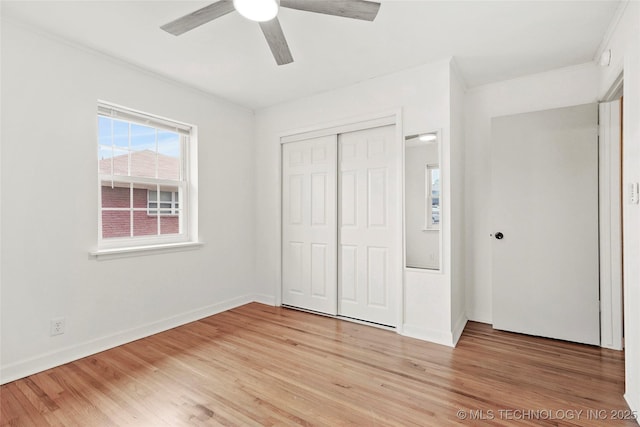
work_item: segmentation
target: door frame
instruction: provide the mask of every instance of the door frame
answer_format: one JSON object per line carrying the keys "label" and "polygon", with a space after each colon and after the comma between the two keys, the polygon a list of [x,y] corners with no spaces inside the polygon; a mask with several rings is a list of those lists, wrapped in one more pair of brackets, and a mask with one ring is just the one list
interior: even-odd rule
{"label": "door frame", "polygon": [[[278,224],[278,251],[280,259],[278,265],[275,295],[275,306],[282,306],[282,273],[283,269],[282,234],[283,209],[282,205],[283,193],[283,163],[282,156],[283,152],[282,145],[289,142],[294,142],[317,137],[369,129],[382,126],[395,125],[395,142],[399,150],[403,150],[404,146],[402,115],[402,109],[398,108],[347,118],[317,124],[281,132],[277,135],[280,143],[278,154],[278,215],[279,219]],[[403,269],[404,256],[402,231],[403,227],[403,213],[402,198],[399,196],[396,208],[397,227],[400,231],[395,241],[399,253],[393,255],[393,262],[399,266],[397,276],[391,279],[398,284],[396,288],[396,321],[394,326],[397,333],[402,333],[402,329],[404,314],[404,292]],[[403,182],[402,177],[404,173],[403,164],[403,152],[399,151],[397,162],[397,169],[396,190],[401,196]],[[366,323],[374,326],[375,324]]]}
{"label": "door frame", "polygon": [[[599,232],[601,236],[599,248],[600,260],[600,290],[601,312],[600,317],[601,339],[600,347],[618,350],[623,350],[624,346],[623,333],[624,335],[623,318],[624,314],[623,295],[624,291],[623,262],[624,257],[622,244],[623,238],[623,183],[622,170],[623,164],[622,129],[618,129],[621,140],[619,144],[613,148],[603,145],[609,140],[603,137],[610,132],[611,124],[608,119],[604,121],[599,116],[599,177],[600,195],[599,208],[601,212],[612,202],[618,203],[619,218],[611,218],[605,215],[599,215]],[[620,73],[599,103],[606,103],[621,99],[624,81],[624,74]],[[612,195],[609,189],[609,184],[614,176],[619,176],[620,193]],[[612,168],[607,162],[612,156],[616,156],[619,160],[618,169]],[[604,240],[602,233],[610,233],[612,228],[620,231],[619,236],[609,235]],[[603,295],[609,295],[607,299],[603,301]],[[621,278],[618,282],[615,277]]]}

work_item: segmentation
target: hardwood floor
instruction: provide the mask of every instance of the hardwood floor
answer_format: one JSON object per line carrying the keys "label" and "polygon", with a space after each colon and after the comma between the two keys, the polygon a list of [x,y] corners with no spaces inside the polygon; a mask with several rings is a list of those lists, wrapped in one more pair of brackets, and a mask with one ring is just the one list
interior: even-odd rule
{"label": "hardwood floor", "polygon": [[254,303],[4,385],[0,388],[1,425],[40,426],[176,426],[199,425],[350,425],[377,426],[518,425],[575,426],[606,425],[637,426],[634,420],[614,420],[631,416],[623,399],[623,352],[496,331],[486,324],[469,323],[456,350],[404,337],[393,332],[301,312]]}

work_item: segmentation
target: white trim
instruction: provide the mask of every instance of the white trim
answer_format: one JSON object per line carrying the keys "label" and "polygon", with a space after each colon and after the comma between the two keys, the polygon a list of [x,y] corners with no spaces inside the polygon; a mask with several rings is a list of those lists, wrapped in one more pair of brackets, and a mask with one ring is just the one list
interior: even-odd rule
{"label": "white trim", "polygon": [[[640,394],[631,395],[630,393],[626,393],[625,392],[624,397],[631,411],[634,413],[639,417],[640,417]],[[636,422],[638,422],[638,418],[636,418]]]}
{"label": "white trim", "polygon": [[103,117],[110,118],[137,124],[180,134],[186,136],[190,135],[193,125],[137,110],[105,101],[98,100],[98,115]]}
{"label": "white trim", "polygon": [[405,324],[404,326],[402,335],[409,337],[418,339],[441,345],[444,345],[450,347],[455,347],[461,336],[467,323],[467,317],[463,314],[458,320],[452,332],[446,330],[442,331],[420,327],[413,325],[409,325]]}
{"label": "white trim", "polygon": [[603,97],[601,102],[607,102],[614,101],[621,98],[623,94],[624,86],[624,73],[625,72],[621,71]]}
{"label": "white trim", "polygon": [[453,335],[451,331],[430,329],[408,324],[404,324],[403,327],[402,335],[412,338],[418,339],[429,342],[450,347],[455,347],[453,339]]}
{"label": "white trim", "polygon": [[619,4],[616,10],[612,19],[611,19],[602,39],[598,47],[595,52],[593,59],[594,62],[598,63],[602,54],[609,45],[612,37],[616,30],[620,21],[623,16],[630,1],[631,0],[625,0]]}
{"label": "white trim", "polygon": [[[165,179],[159,179],[144,177],[137,177],[121,175],[99,174],[98,177],[100,183],[107,181],[112,181],[115,187],[115,183],[130,184],[138,184],[152,186],[177,187],[181,186],[186,187],[186,181],[171,180]],[[108,207],[104,209],[112,209]]]}
{"label": "white trim", "polygon": [[404,271],[404,237],[403,233],[404,227],[404,153],[404,128],[402,110],[400,109],[395,112],[395,123],[396,140],[398,145],[396,189],[397,195],[396,212],[397,222],[396,245],[398,253],[395,256],[395,261],[398,265],[398,276],[395,278],[398,283],[396,297],[396,332],[400,334],[404,333],[404,320],[405,316],[404,309],[405,292]]}
{"label": "white trim", "polygon": [[463,312],[455,323],[452,334],[452,342],[454,347],[456,346],[465,328],[468,321],[468,320],[465,313]]}
{"label": "white trim", "polygon": [[245,295],[183,313],[99,338],[74,345],[50,352],[25,360],[2,366],[0,370],[0,385],[64,364],[140,339],[165,331],[256,301],[256,297],[252,295]]}
{"label": "white trim", "polygon": [[197,249],[205,245],[201,242],[179,242],[177,243],[170,243],[150,245],[103,249],[99,249],[89,252],[90,255],[98,259],[110,259],[134,256],[150,255],[156,253],[163,253],[180,251]]}
{"label": "white trim", "polygon": [[479,311],[473,308],[468,307],[466,314],[468,321],[472,321],[476,322],[483,323],[490,325],[492,324],[492,317],[490,311]]}
{"label": "white trim", "polygon": [[272,295],[260,294],[255,294],[254,297],[253,301],[259,303],[266,305],[273,306],[277,306],[276,302],[276,298]]}
{"label": "white trim", "polygon": [[[277,136],[282,144],[316,137],[368,129],[375,127],[398,124],[401,121],[402,109],[398,108],[344,119],[336,120],[291,130],[280,132]],[[392,117],[395,121],[390,120]]]}
{"label": "white trim", "polygon": [[391,116],[387,116],[381,118],[342,125],[296,134],[281,138],[281,144],[302,141],[327,136],[344,134],[345,133],[369,129],[391,125],[395,125],[395,117]]}

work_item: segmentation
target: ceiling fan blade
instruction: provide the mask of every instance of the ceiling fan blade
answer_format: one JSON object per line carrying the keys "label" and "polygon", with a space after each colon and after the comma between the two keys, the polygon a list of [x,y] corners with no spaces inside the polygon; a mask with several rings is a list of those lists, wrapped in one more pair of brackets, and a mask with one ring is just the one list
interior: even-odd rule
{"label": "ceiling fan blade", "polygon": [[177,36],[182,34],[204,24],[229,13],[235,10],[233,4],[232,0],[220,0],[214,3],[159,27],[162,29],[172,34]]}
{"label": "ceiling fan blade", "polygon": [[380,3],[366,0],[280,0],[280,6],[299,10],[350,18],[362,20],[373,21],[377,15],[378,11],[380,7]]}
{"label": "ceiling fan blade", "polygon": [[293,59],[279,21],[277,17],[269,21],[260,22],[260,26],[275,59],[278,65],[282,65],[292,63]]}

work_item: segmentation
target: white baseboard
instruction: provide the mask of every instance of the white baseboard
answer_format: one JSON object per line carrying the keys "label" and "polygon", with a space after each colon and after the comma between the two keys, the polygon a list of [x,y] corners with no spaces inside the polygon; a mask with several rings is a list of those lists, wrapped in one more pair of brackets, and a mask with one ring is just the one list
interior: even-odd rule
{"label": "white baseboard", "polygon": [[452,332],[422,328],[414,325],[404,324],[402,330],[402,335],[405,336],[451,347],[454,347]]}
{"label": "white baseboard", "polygon": [[469,321],[471,321],[483,323],[488,324],[492,324],[492,317],[491,313],[484,312],[478,311],[471,309],[467,309],[467,313],[466,314]]}
{"label": "white baseboard", "polygon": [[[632,395],[628,393],[627,392],[624,396],[624,397],[631,411],[636,414],[640,417],[640,394]],[[639,423],[637,418],[636,420],[640,425],[640,421]]]}
{"label": "white baseboard", "polygon": [[466,316],[463,312],[456,322],[454,326],[452,334],[452,338],[453,346],[455,347],[463,332],[468,320]]}
{"label": "white baseboard", "polygon": [[466,325],[467,321],[466,315],[463,313],[457,320],[452,332],[439,330],[430,329],[408,324],[404,324],[401,331],[398,332],[402,335],[426,341],[451,347],[455,347]]}
{"label": "white baseboard", "polygon": [[110,335],[43,354],[26,360],[0,367],[0,385],[85,357],[143,338],[232,309],[254,301],[266,304],[273,305],[268,296],[260,295],[246,295],[201,308]]}
{"label": "white baseboard", "polygon": [[273,295],[257,294],[253,296],[253,301],[256,302],[263,304],[272,306],[276,306],[276,299]]}

